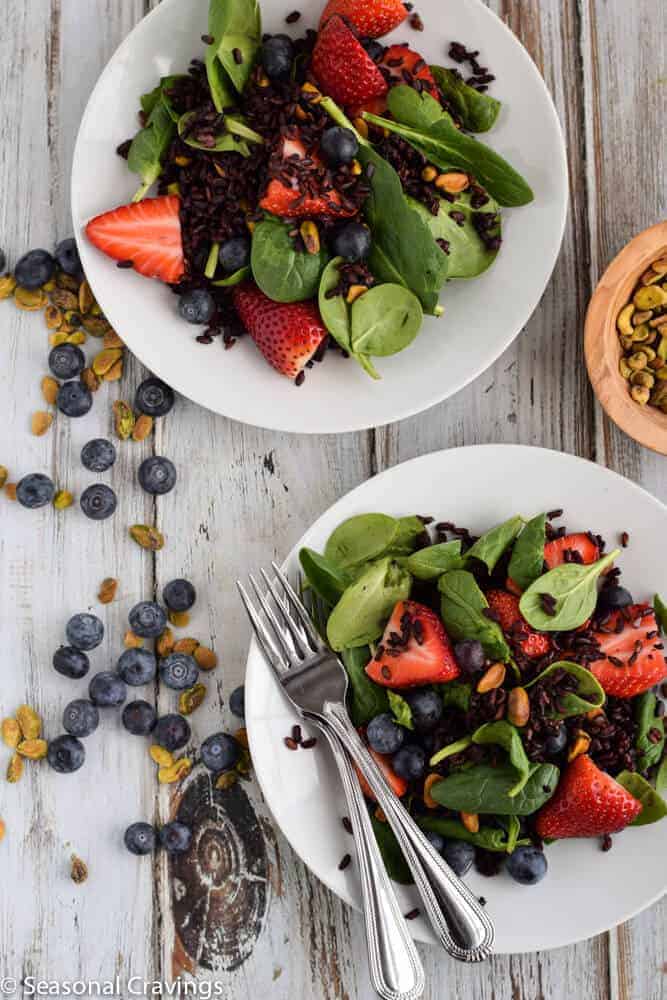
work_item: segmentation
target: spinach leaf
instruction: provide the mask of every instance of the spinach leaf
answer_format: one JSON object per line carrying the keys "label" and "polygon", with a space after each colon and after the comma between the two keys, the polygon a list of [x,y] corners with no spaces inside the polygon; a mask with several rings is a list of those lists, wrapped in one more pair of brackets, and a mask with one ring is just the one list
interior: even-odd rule
{"label": "spinach leaf", "polygon": [[140,103],[142,110],[146,116],[150,116],[157,104],[162,98],[162,81],[153,90],[141,96]]}
{"label": "spinach leaf", "polygon": [[417,335],[422,325],[423,313],[419,299],[408,289],[398,284],[381,284],[371,288],[356,300],[351,308],[351,346],[353,354],[369,357],[384,357],[399,353],[410,345]]}
{"label": "spinach leaf", "polygon": [[322,319],[328,331],[344,351],[351,352],[351,327],[350,308],[342,295],[328,297],[327,293],[337,287],[340,278],[339,269],[340,265],[344,263],[343,258],[337,257],[330,261],[322,275],[319,289],[318,304]]}
{"label": "spinach leaf", "polygon": [[448,542],[436,544],[420,550],[407,557],[398,560],[414,578],[428,582],[437,579],[444,573],[461,567],[461,543],[459,539]]}
{"label": "spinach leaf", "polygon": [[176,84],[179,80],[188,79],[188,77],[183,75],[172,75],[162,78],[160,86],[161,92],[161,98],[173,122],[177,124],[181,116],[179,112],[175,109],[171,92]]}
{"label": "spinach leaf", "polygon": [[322,274],[328,262],[328,253],[324,247],[316,254],[297,251],[289,234],[290,227],[275,221],[262,221],[256,226],[252,236],[251,265],[254,280],[262,292],[275,302],[292,303],[311,299],[317,294]]}
{"label": "spinach leaf", "polygon": [[[447,839],[461,840],[487,850],[499,853],[511,853],[511,843],[509,833],[500,827],[480,826],[478,833],[472,833],[467,830],[460,821],[454,819],[434,816],[423,816],[417,818],[417,823],[423,829],[438,833]],[[531,844],[529,839],[517,839],[513,846],[522,846]]]}
{"label": "spinach leaf", "polygon": [[413,884],[414,880],[397,841],[388,823],[379,821],[376,816],[371,816],[371,822],[385,867],[390,878],[397,883],[407,885]]}
{"label": "spinach leaf", "polygon": [[[637,762],[639,771],[644,771],[660,762],[664,753],[665,743],[665,727],[663,717],[657,715],[658,700],[652,691],[648,691],[637,697],[635,705],[635,716],[638,726],[636,745],[639,754]],[[649,738],[650,732],[656,732],[660,734],[660,739],[654,743]]]}
{"label": "spinach leaf", "polygon": [[414,550],[418,540],[424,532],[424,526],[422,521],[417,516],[412,515],[402,517],[398,519],[398,531],[389,549],[385,554],[390,554],[396,556],[409,556]]}
{"label": "spinach leaf", "polygon": [[466,553],[464,557],[464,564],[468,564],[472,560],[478,560],[485,564],[491,574],[503,554],[519,534],[524,523],[520,516],[516,516],[483,534]]}
{"label": "spinach leaf", "polygon": [[177,126],[179,136],[189,147],[210,152],[235,152],[246,158],[251,154],[246,142],[226,130],[220,132],[216,138],[213,146],[208,146],[202,143],[189,133],[188,128],[195,112],[187,112],[179,118]]}
{"label": "spinach leaf", "polygon": [[546,514],[543,513],[528,521],[515,543],[509,564],[508,571],[509,576],[521,590],[526,590],[538,577],[542,575],[544,563],[544,550],[546,539]]}
{"label": "spinach leaf", "polygon": [[441,616],[448,635],[455,640],[476,639],[480,641],[487,656],[495,660],[509,661],[510,649],[498,624],[485,616],[483,612],[489,605],[471,573],[464,570],[453,570],[442,575],[437,585],[442,596],[441,603]]}
{"label": "spinach leaf", "polygon": [[[468,191],[455,196],[455,201],[450,202],[440,199],[437,215],[433,215],[424,204],[408,196],[408,203],[422,217],[429,228],[435,240],[444,240],[448,243],[447,258],[447,279],[467,279],[477,277],[489,268],[500,251],[489,249],[481,238],[474,224],[474,216],[481,214],[499,214],[498,204],[491,199],[483,208],[473,209],[471,204],[472,196]],[[500,236],[503,230],[499,220],[497,225],[487,231],[489,236]],[[462,223],[455,221],[462,218]]]}
{"label": "spinach leaf", "polygon": [[214,105],[219,113],[229,110],[235,106],[236,96],[233,86],[227,75],[225,70],[217,55],[215,44],[207,46],[205,59],[208,83]]}
{"label": "spinach leaf", "polygon": [[[604,570],[615,560],[621,551],[617,549],[590,565],[583,565],[571,563],[558,566],[538,578],[523,594],[520,601],[520,611],[530,626],[536,629],[549,632],[573,630],[584,624],[594,611],[598,596],[597,581]],[[551,615],[547,614],[542,604],[542,594],[551,595],[555,601],[555,613]]]}
{"label": "spinach leaf", "polygon": [[155,104],[145,127],[137,134],[132,142],[128,155],[128,168],[141,178],[142,184],[133,198],[133,202],[141,201],[162,172],[163,166],[162,161],[174,136],[176,128],[162,100]]}
{"label": "spinach leaf", "polygon": [[659,627],[664,634],[667,634],[667,605],[657,593],[654,597],[653,606],[657,622]]}
{"label": "spinach leaf", "polygon": [[250,267],[244,267],[226,277],[212,282],[215,287],[232,287],[241,283],[250,276]]}
{"label": "spinach leaf", "polygon": [[[258,0],[210,0],[209,13],[209,33],[214,39],[207,52],[207,68],[211,65],[214,87],[218,88],[224,79],[215,66],[216,59],[239,94],[243,93],[254,66],[261,43],[261,18]],[[211,86],[212,94],[216,97],[213,86]],[[239,62],[236,57],[238,52],[241,57]],[[211,74],[209,74],[209,85],[211,85]]]}
{"label": "spinach leaf", "polygon": [[464,751],[470,747],[473,741],[471,736],[465,736],[443,747],[432,756],[429,761],[429,766],[435,767],[443,761]]}
{"label": "spinach leaf", "polygon": [[299,551],[299,558],[302,569],[308,582],[318,596],[332,606],[336,604],[351,581],[347,574],[314,550],[304,547]]}
{"label": "spinach leaf", "polygon": [[507,793],[510,798],[515,798],[525,786],[530,776],[531,770],[531,765],[526,753],[518,730],[508,722],[502,720],[482,725],[472,735],[472,741],[479,745],[500,745],[508,754],[510,763],[516,770],[518,778],[515,784]]}
{"label": "spinach leaf", "polygon": [[523,788],[512,798],[509,793],[516,786],[516,769],[509,763],[495,767],[488,764],[479,764],[469,769],[456,772],[446,777],[431,788],[430,793],[438,803],[452,810],[480,814],[515,815],[530,815],[539,809],[554,793],[559,777],[559,769],[551,764],[531,764],[530,774]]}
{"label": "spinach leaf", "polygon": [[413,730],[414,726],[411,707],[407,701],[400,695],[388,689],[388,700],[391,711],[397,723],[407,729]]}
{"label": "spinach leaf", "polygon": [[667,814],[667,804],[659,793],[639,774],[627,771],[623,771],[614,779],[631,795],[642,804],[642,811],[635,819],[631,825],[636,826],[650,825],[664,818]]}
{"label": "spinach leaf", "polygon": [[605,691],[590,670],[569,661],[558,661],[549,666],[530,682],[524,685],[528,689],[555,672],[565,671],[577,680],[577,690],[572,692],[562,692],[558,697],[559,708],[545,709],[545,714],[547,718],[560,720],[570,716],[582,715],[594,708],[600,708],[605,702],[606,698]]}
{"label": "spinach leaf", "polygon": [[431,71],[438,86],[449,103],[457,112],[466,130],[473,132],[484,132],[490,130],[497,120],[501,107],[501,103],[487,94],[482,93],[467,84],[454,70],[437,66],[432,66]]}
{"label": "spinach leaf", "polygon": [[507,817],[508,822],[507,837],[507,845],[506,850],[508,854],[511,854],[516,848],[519,842],[519,837],[521,830],[521,823],[515,815]]}
{"label": "spinach leaf", "polygon": [[327,635],[330,646],[336,651],[366,645],[380,638],[396,603],[409,597],[411,586],[411,577],[392,560],[388,557],[371,564],[351,586],[347,588],[331,613],[327,626]]}
{"label": "spinach leaf", "polygon": [[667,757],[665,757],[662,762],[658,770],[656,777],[656,790],[662,797],[667,797]]}
{"label": "spinach leaf", "polygon": [[361,565],[373,559],[377,559],[388,551],[397,539],[400,526],[397,519],[381,513],[370,513],[353,516],[341,523],[330,536],[325,547],[325,557],[332,563],[343,569]]}
{"label": "spinach leaf", "polygon": [[388,711],[389,707],[386,689],[372,681],[364,671],[371,658],[371,653],[368,646],[342,650],[341,658],[346,669],[350,683],[349,695],[350,705],[350,715],[355,728],[365,725],[373,718]]}
{"label": "spinach leaf", "polygon": [[472,693],[472,685],[465,682],[455,681],[451,681],[438,686],[442,697],[444,708],[454,708],[464,712],[469,710]]}

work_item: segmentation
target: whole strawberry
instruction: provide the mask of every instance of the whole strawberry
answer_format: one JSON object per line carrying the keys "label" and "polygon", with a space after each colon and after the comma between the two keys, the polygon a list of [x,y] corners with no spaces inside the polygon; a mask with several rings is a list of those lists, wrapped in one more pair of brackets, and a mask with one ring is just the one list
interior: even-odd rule
{"label": "whole strawberry", "polygon": [[233,290],[234,305],[243,324],[269,363],[282,374],[291,379],[296,379],[327,336],[327,331],[322,322],[317,307],[311,302],[301,302],[290,304],[276,303],[263,294],[255,285],[244,283]]}

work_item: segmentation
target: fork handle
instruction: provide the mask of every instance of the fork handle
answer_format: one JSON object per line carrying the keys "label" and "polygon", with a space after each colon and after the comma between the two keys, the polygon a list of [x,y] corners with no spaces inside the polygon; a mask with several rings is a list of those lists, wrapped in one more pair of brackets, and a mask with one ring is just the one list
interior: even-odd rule
{"label": "fork handle", "polygon": [[456,875],[431,845],[398,798],[393,792],[351,723],[345,706],[337,702],[326,702],[320,717],[331,727],[364,775],[400,846],[413,876],[427,915],[440,942],[450,955],[462,961],[477,962],[486,959],[491,953],[494,935],[493,926],[473,893]]}
{"label": "fork handle", "polygon": [[337,765],[345,794],[354,836],[362,891],[362,898],[371,980],[374,988],[382,1000],[416,1000],[423,994],[425,979],[422,965],[383,862],[369,817],[367,806],[351,760],[331,726],[319,725],[327,739]]}

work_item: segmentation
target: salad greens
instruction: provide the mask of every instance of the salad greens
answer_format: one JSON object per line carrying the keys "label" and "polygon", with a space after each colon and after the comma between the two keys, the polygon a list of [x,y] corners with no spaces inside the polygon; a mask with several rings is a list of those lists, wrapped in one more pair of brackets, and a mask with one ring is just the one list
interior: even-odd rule
{"label": "salad greens", "polygon": [[538,577],[542,575],[544,563],[544,549],[546,541],[546,513],[538,515],[526,523],[513,548],[508,568],[508,575],[521,590],[526,590]]}
{"label": "salad greens", "polygon": [[211,0],[209,8],[209,37],[214,40],[207,46],[206,65],[210,89],[217,110],[221,112],[235,103],[233,90],[242,95],[253,69],[261,43],[261,14],[258,0]]}
{"label": "salad greens", "polygon": [[[520,609],[523,616],[532,627],[547,632],[573,630],[584,624],[593,613],[597,600],[597,582],[600,576],[620,554],[620,550],[616,549],[590,565],[567,563],[556,567],[538,578],[523,594],[520,601]],[[555,603],[553,615],[545,610],[542,598],[545,594],[553,598]]]}
{"label": "salad greens", "polygon": [[632,826],[642,826],[655,823],[667,816],[667,804],[661,795],[647,780],[637,773],[624,771],[616,776],[616,781],[620,784],[636,799],[642,803],[642,811],[633,822]]}
{"label": "salad greens", "polygon": [[474,559],[484,563],[490,573],[492,573],[500,559],[519,534],[524,524],[523,517],[516,516],[484,533],[465,554],[464,562],[466,566]]}
{"label": "salad greens", "polygon": [[387,690],[376,684],[369,678],[365,671],[365,667],[372,654],[367,646],[343,650],[341,656],[349,678],[351,691],[350,704],[350,713],[353,724],[357,727],[365,725],[373,718],[389,710]]}
{"label": "salad greens", "polygon": [[381,637],[388,619],[396,603],[409,597],[411,586],[411,579],[408,573],[388,556],[369,565],[345,591],[331,613],[327,627],[328,642],[335,651],[367,645]]}
{"label": "salad greens", "polygon": [[331,606],[336,604],[351,581],[350,575],[338,567],[324,556],[309,548],[301,548],[299,555],[301,566],[309,584],[318,595]]}
{"label": "salad greens", "polygon": [[252,235],[251,266],[253,277],[260,290],[274,301],[288,303],[312,299],[318,291],[322,274],[329,260],[328,251],[323,247],[317,254],[298,252],[289,234],[290,226],[278,220],[264,220],[256,226]]}
{"label": "salad greens", "polygon": [[441,616],[448,634],[453,640],[474,639],[481,643],[485,653],[492,659],[507,662],[510,658],[510,649],[498,624],[485,616],[484,612],[488,607],[488,602],[472,574],[465,570],[453,570],[443,574],[438,581],[438,588],[441,595]]}
{"label": "salad greens", "polygon": [[393,546],[398,542],[402,527],[401,520],[380,513],[371,513],[351,517],[340,524],[330,536],[325,547],[325,557],[333,564],[344,569],[362,565],[370,560],[375,559],[392,551]]}
{"label": "salad greens", "polygon": [[517,771],[511,763],[495,766],[483,763],[451,774],[433,785],[430,791],[431,797],[441,805],[456,811],[474,814],[486,814],[523,816],[532,814],[546,802],[555,791],[559,776],[559,770],[554,764],[531,764],[528,776],[519,790],[515,791],[517,783]]}
{"label": "salad greens", "polygon": [[485,724],[474,731],[470,736],[464,737],[448,745],[433,755],[429,762],[431,767],[435,767],[443,761],[462,752],[472,745],[497,745],[503,748],[508,754],[510,764],[514,767],[517,777],[516,782],[507,793],[509,798],[514,798],[519,794],[526,784],[531,774],[531,765],[525,752],[519,731],[511,724],[503,720]]}
{"label": "salad greens", "polygon": [[404,697],[395,692],[388,690],[388,700],[391,711],[398,724],[409,730],[414,730],[414,725],[411,707]]}
{"label": "salad greens", "polygon": [[660,628],[663,633],[667,634],[667,605],[657,593],[654,597],[653,605],[657,621]]}
{"label": "salad greens", "polygon": [[[658,715],[658,699],[652,691],[648,691],[638,697],[636,704],[635,713],[638,728],[636,740],[636,746],[638,753],[637,766],[640,771],[645,771],[657,764],[662,760],[665,748],[665,728],[664,717]],[[654,743],[648,736],[653,732],[660,736]]]}
{"label": "salad greens", "polygon": [[501,103],[489,95],[481,92],[465,83],[461,76],[454,70],[437,66],[430,66],[431,72],[438,86],[449,103],[459,116],[465,129],[472,132],[488,132],[494,125],[501,110]]}
{"label": "salad greens", "polygon": [[437,215],[433,215],[423,203],[407,196],[408,204],[423,218],[435,240],[444,240],[447,246],[447,279],[470,279],[479,276],[489,268],[497,256],[499,251],[488,247],[482,239],[474,224],[475,216],[482,214],[498,215],[498,223],[488,231],[488,235],[500,237],[502,230],[498,205],[492,198],[481,208],[473,209],[471,193],[464,192],[455,196],[452,202],[441,198]]}
{"label": "salad greens", "polygon": [[414,880],[397,841],[388,823],[381,821],[373,814],[371,821],[384,863],[390,878],[400,884],[408,885],[412,884]]}
{"label": "salad greens", "polygon": [[559,694],[557,701],[558,707],[545,709],[546,718],[560,719],[583,714],[593,709],[602,707],[607,699],[603,688],[590,670],[570,661],[557,661],[545,669],[532,681],[525,685],[527,690],[548,678],[555,673],[564,671],[575,679],[577,683],[577,691],[564,691]]}
{"label": "salad greens", "polygon": [[508,831],[500,827],[480,826],[479,830],[475,833],[470,832],[460,821],[450,818],[434,816],[420,816],[417,821],[419,826],[423,829],[437,833],[446,838],[456,840],[461,840],[486,850],[499,853],[510,853],[517,846],[529,845],[531,841],[527,838],[510,839]]}
{"label": "salad greens", "polygon": [[443,574],[462,565],[461,552],[461,543],[459,539],[449,542],[436,544],[417,551],[406,557],[399,557],[397,561],[416,579],[425,581],[436,580]]}
{"label": "salad greens", "polygon": [[133,197],[134,202],[141,201],[163,171],[162,161],[176,132],[176,126],[162,99],[162,86],[159,86],[159,97],[155,99],[155,93],[144,98],[151,109],[147,123],[134,138],[130,147],[127,160],[129,169],[141,178],[142,184]]}

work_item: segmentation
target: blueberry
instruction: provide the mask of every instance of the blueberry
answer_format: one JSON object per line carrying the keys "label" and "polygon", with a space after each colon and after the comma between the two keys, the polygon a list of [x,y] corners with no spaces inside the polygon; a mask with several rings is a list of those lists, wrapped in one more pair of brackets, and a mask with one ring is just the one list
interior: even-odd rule
{"label": "blueberry", "polygon": [[166,383],[155,377],[150,377],[142,382],[137,388],[135,396],[135,408],[148,416],[159,417],[166,415],[174,406],[174,392]]}
{"label": "blueberry", "polygon": [[232,713],[237,717],[241,719],[245,719],[245,690],[243,684],[234,690],[231,695],[229,701],[229,707]]}
{"label": "blueberry", "polygon": [[81,461],[85,468],[93,472],[103,472],[112,467],[116,460],[117,454],[115,446],[109,440],[100,438],[89,441],[83,448],[81,454]]}
{"label": "blueberry", "polygon": [[443,703],[442,698],[435,690],[425,688],[406,693],[405,697],[410,707],[415,728],[419,732],[426,732],[432,729],[443,716]]}
{"label": "blueberry", "polygon": [[541,881],[547,873],[548,864],[545,854],[537,848],[531,845],[517,847],[507,860],[506,865],[507,871],[514,880],[523,885],[534,885]]}
{"label": "blueberry", "polygon": [[105,484],[94,484],[85,489],[80,498],[80,505],[84,514],[92,520],[104,520],[113,515],[117,507],[117,497],[113,489]]}
{"label": "blueberry", "polygon": [[127,692],[125,683],[119,675],[110,671],[104,671],[96,674],[91,680],[89,686],[89,698],[97,706],[102,708],[119,706],[126,700]]}
{"label": "blueberry", "polygon": [[367,739],[371,749],[379,753],[388,754],[397,752],[403,744],[405,735],[405,730],[397,724],[393,716],[389,713],[384,713],[377,716],[370,721],[367,728]]}
{"label": "blueberry", "polygon": [[185,690],[193,686],[197,681],[199,674],[199,669],[197,663],[193,657],[184,653],[177,652],[169,655],[160,662],[160,676],[163,683],[168,687],[175,690]]}
{"label": "blueberry", "polygon": [[76,242],[74,238],[67,238],[59,243],[55,249],[55,258],[58,265],[63,272],[69,275],[79,277],[82,273],[82,267],[78,251]]}
{"label": "blueberry", "polygon": [[150,734],[156,726],[157,716],[154,708],[147,702],[142,700],[138,700],[127,704],[124,708],[122,714],[122,723],[125,729],[133,735],[146,736]]}
{"label": "blueberry", "polygon": [[78,770],[83,764],[85,760],[85,748],[78,738],[70,735],[62,735],[49,742],[47,753],[47,761],[52,768],[59,773],[72,773]]}
{"label": "blueberry", "polygon": [[458,840],[446,840],[442,849],[441,853],[444,859],[459,877],[464,876],[470,869],[473,863],[475,856],[475,849],[473,845],[464,841]]}
{"label": "blueberry", "polygon": [[146,684],[155,679],[157,668],[156,656],[148,650],[141,648],[130,648],[122,653],[117,664],[118,673],[126,684],[130,686],[140,686]]}
{"label": "blueberry", "polygon": [[189,741],[191,734],[190,725],[183,716],[176,714],[168,714],[159,718],[153,732],[153,738],[154,742],[172,752],[185,746]]}
{"label": "blueberry", "polygon": [[132,853],[139,856],[151,854],[156,848],[156,833],[154,828],[151,824],[143,822],[135,822],[126,829],[124,836],[124,842],[127,849]]}
{"label": "blueberry", "polygon": [[53,657],[53,665],[55,670],[62,675],[72,679],[81,679],[88,673],[90,665],[88,656],[82,651],[70,646],[61,646],[56,652]]}
{"label": "blueberry", "polygon": [[175,467],[169,459],[159,456],[155,456],[145,459],[141,464],[138,471],[139,483],[145,491],[153,495],[161,495],[169,493],[174,487],[176,483],[177,475]]}
{"label": "blueberry", "polygon": [[324,131],[321,140],[321,149],[328,164],[334,167],[351,163],[359,152],[359,143],[354,133],[349,129],[339,126],[333,126]]}
{"label": "blueberry", "polygon": [[87,651],[94,649],[101,644],[104,636],[104,626],[102,622],[97,616],[87,613],[80,613],[71,617],[66,626],[66,635],[69,643],[77,649]]}
{"label": "blueberry", "polygon": [[35,509],[51,503],[55,494],[55,488],[51,479],[45,475],[37,473],[25,476],[18,482],[16,490],[16,497],[19,503],[26,508]]}
{"label": "blueberry", "polygon": [[362,44],[367,53],[373,61],[377,63],[381,61],[385,52],[385,47],[375,40],[373,39],[363,39]]}
{"label": "blueberry", "polygon": [[132,631],[141,638],[156,638],[164,632],[167,624],[167,615],[163,608],[155,602],[144,601],[137,604],[129,611],[128,620]]}
{"label": "blueberry", "polygon": [[92,393],[80,380],[71,380],[62,384],[59,388],[56,400],[58,409],[66,416],[74,418],[83,416],[89,412],[93,403]]}
{"label": "blueberry", "polygon": [[426,756],[424,750],[416,744],[405,744],[392,758],[392,766],[397,775],[409,781],[416,780],[422,777],[424,773],[426,764]]}
{"label": "blueberry", "polygon": [[293,43],[289,37],[283,34],[276,34],[265,40],[262,47],[262,63],[268,77],[274,80],[287,80],[291,73],[294,54]]}
{"label": "blueberry", "polygon": [[597,604],[599,610],[604,611],[612,611],[627,607],[633,604],[633,598],[630,592],[623,587],[616,585],[612,585],[603,588],[600,593]]}
{"label": "blueberry", "polygon": [[190,324],[205,325],[211,322],[216,309],[216,305],[211,293],[204,289],[193,289],[180,296],[178,305],[180,316]]}
{"label": "blueberry", "polygon": [[85,356],[79,347],[69,343],[63,343],[52,348],[49,354],[48,360],[49,368],[55,377],[61,379],[72,379],[79,375],[85,367]]}
{"label": "blueberry", "polygon": [[194,605],[196,598],[196,592],[194,586],[188,581],[184,579],[175,579],[166,584],[163,590],[163,598],[165,603],[170,610],[178,612],[188,611]]}
{"label": "blueberry", "polygon": [[205,766],[213,772],[228,770],[234,767],[239,757],[239,745],[232,736],[221,732],[208,737],[201,746],[201,759]]}
{"label": "blueberry", "polygon": [[72,736],[81,738],[89,736],[99,727],[99,713],[97,707],[88,700],[84,699],[77,699],[67,705],[63,713],[63,728]]}
{"label": "blueberry", "polygon": [[454,650],[455,657],[459,666],[464,673],[472,673],[483,668],[486,661],[484,650],[481,643],[477,640],[468,639],[455,643]]}
{"label": "blueberry", "polygon": [[248,266],[250,262],[251,240],[245,236],[238,237],[234,237],[224,242],[221,246],[219,254],[219,260],[226,274],[232,274]]}
{"label": "blueberry", "polygon": [[424,835],[436,852],[440,854],[445,846],[445,841],[442,835],[434,831],[424,830]]}
{"label": "blueberry", "polygon": [[547,755],[552,756],[559,754],[565,749],[568,741],[568,733],[565,724],[560,724],[558,728],[547,737],[544,744],[544,750]]}
{"label": "blueberry", "polygon": [[51,279],[55,270],[55,261],[51,254],[42,249],[37,249],[27,253],[20,258],[15,267],[14,275],[18,284],[26,289],[35,290],[39,288]]}
{"label": "blueberry", "polygon": [[350,262],[359,262],[367,258],[370,252],[372,240],[370,230],[363,224],[356,222],[350,222],[339,228],[333,239],[332,245],[335,256],[339,256]]}
{"label": "blueberry", "polygon": [[178,821],[173,821],[164,825],[159,832],[159,838],[161,846],[170,854],[184,853],[188,850],[192,841],[192,831],[190,827]]}

